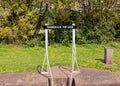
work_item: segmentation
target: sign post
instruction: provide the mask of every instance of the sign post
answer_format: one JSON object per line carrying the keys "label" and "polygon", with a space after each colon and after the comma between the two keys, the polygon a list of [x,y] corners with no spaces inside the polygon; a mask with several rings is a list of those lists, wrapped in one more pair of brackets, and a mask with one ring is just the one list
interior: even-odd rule
{"label": "sign post", "polygon": [[[79,73],[81,71],[79,69],[77,60],[76,55],[76,48],[75,35],[75,28],[73,28],[72,31],[72,69],[71,73],[69,86],[72,86],[73,76],[74,73]],[[76,63],[77,70],[75,72],[75,65]],[[75,26],[75,24],[73,24],[71,25]]]}
{"label": "sign post", "polygon": [[[48,30],[49,29],[45,28],[45,47],[46,51],[44,61],[43,61],[41,73],[44,74],[50,74],[52,85],[53,86],[53,76],[51,71],[50,64],[48,56]],[[44,68],[46,62],[47,67],[47,71],[44,71]],[[44,25],[47,26],[47,24]]]}
{"label": "sign post", "polygon": [[[46,51],[44,60],[42,66],[42,72],[40,73],[45,74],[50,74],[52,82],[51,80],[52,84],[52,86],[53,86],[53,77],[50,66],[48,55],[48,29],[72,29],[72,68],[71,73],[69,86],[71,86],[72,85],[73,73],[78,73],[81,71],[79,69],[77,60],[76,55],[76,50],[75,35],[75,31],[76,25],[75,24],[69,25],[65,26],[67,25],[62,26],[64,25],[60,26],[62,25],[58,26],[50,25],[45,24],[44,28],[45,30],[45,45]],[[47,71],[45,71],[43,70],[46,63],[47,67]],[[76,64],[77,69],[75,72],[75,65]]]}

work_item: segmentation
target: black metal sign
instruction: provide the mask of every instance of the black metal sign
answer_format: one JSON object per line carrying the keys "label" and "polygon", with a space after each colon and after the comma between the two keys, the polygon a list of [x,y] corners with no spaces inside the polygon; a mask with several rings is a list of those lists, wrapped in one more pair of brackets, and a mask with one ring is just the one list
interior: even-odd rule
{"label": "black metal sign", "polygon": [[75,29],[77,27],[74,25],[58,25],[60,26],[56,25],[58,26],[54,25],[46,25],[45,24],[44,29]]}

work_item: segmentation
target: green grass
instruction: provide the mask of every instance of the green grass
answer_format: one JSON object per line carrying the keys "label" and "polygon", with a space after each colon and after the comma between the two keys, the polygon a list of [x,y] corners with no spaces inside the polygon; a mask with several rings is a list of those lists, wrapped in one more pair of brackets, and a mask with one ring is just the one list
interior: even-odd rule
{"label": "green grass", "polygon": [[[17,72],[27,72],[36,71],[36,67],[39,65],[43,65],[42,64],[45,54],[45,48],[43,47],[35,47],[31,48],[25,47],[15,47],[12,45],[0,45],[0,73]],[[118,43],[111,43],[104,45],[88,44],[80,45],[76,45],[77,52],[77,56],[78,62],[80,67],[85,67],[101,69],[107,69],[113,71],[119,71],[120,69],[120,44]],[[71,44],[69,47],[60,45],[61,44],[57,44],[55,45],[49,46],[49,59],[52,66],[59,65],[67,66],[71,66],[71,59],[72,55],[71,50]],[[114,49],[114,62],[118,64],[118,66],[105,66],[102,62],[103,59],[104,61],[104,47],[113,47]]]}

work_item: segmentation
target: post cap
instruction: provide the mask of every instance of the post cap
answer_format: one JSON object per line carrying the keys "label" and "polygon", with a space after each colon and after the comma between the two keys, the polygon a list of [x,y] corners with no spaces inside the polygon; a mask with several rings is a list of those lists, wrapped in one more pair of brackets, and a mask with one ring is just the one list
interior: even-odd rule
{"label": "post cap", "polygon": [[49,25],[47,24],[46,22],[45,26]]}
{"label": "post cap", "polygon": [[75,26],[75,23],[71,24],[74,26]]}

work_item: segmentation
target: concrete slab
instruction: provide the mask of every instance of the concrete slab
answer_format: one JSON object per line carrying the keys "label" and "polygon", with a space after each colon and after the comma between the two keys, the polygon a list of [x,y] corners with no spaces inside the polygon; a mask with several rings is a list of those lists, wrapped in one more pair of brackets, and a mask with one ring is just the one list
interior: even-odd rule
{"label": "concrete slab", "polygon": [[[69,82],[69,79],[70,71],[67,67],[57,66],[55,67],[53,67],[51,68],[53,76],[54,84],[54,86],[68,86]],[[50,82],[51,84],[51,80],[50,78]]]}
{"label": "concrete slab", "polygon": [[48,77],[43,75],[36,72],[37,73],[32,73],[32,74],[26,77],[26,79],[29,84],[29,86],[49,86],[49,81],[48,80],[49,78]]}
{"label": "concrete slab", "polygon": [[30,85],[26,82],[26,78],[25,77],[30,74],[32,73],[9,73],[7,74],[0,74],[0,86],[27,86]]}
{"label": "concrete slab", "polygon": [[120,86],[119,82],[118,81],[117,83],[115,79],[117,78],[112,75],[112,72],[105,70],[99,70],[92,68],[81,68],[80,71],[80,73],[76,75],[74,75],[74,77],[75,85],[73,86],[117,86],[119,83],[119,86]]}
{"label": "concrete slab", "polygon": [[[73,78],[73,82],[72,86],[120,86],[120,71],[116,72],[113,73],[113,72],[106,70],[101,70],[93,68],[80,68],[80,73],[74,74]],[[28,72],[26,73],[12,73],[4,74],[0,74],[0,86],[52,86],[51,83],[51,78],[49,76],[45,75],[43,75],[37,72],[33,73]],[[51,68],[53,76],[54,84],[54,86],[69,86],[70,75],[71,73],[71,68],[69,67],[60,66],[56,66]]]}

